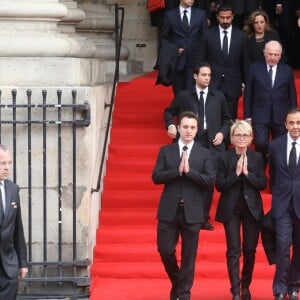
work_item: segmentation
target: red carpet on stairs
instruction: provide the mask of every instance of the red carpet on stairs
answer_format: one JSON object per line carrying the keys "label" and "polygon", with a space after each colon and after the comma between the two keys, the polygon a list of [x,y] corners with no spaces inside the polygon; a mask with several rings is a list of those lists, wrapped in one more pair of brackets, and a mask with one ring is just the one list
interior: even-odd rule
{"label": "red carpet on stairs", "polygon": [[[156,78],[156,72],[152,72],[126,83],[120,83],[117,89],[108,157],[102,202],[102,206],[99,216],[99,227],[97,233],[97,243],[94,249],[94,259],[91,269],[92,284],[90,289],[91,293],[90,300],[169,300],[170,284],[162,265],[156,246],[156,210],[162,188],[153,184],[151,180],[151,174],[159,148],[163,144],[172,142],[167,136],[163,121],[163,109],[168,106],[172,98],[172,89],[154,85]],[[213,232],[201,231],[197,261],[195,282],[192,291],[192,300],[227,300],[231,299],[226,267],[225,253],[226,249],[223,226],[213,221],[219,193],[215,192],[211,213],[212,221],[215,227]],[[253,281],[251,288],[252,294],[254,300],[272,299],[272,278],[275,266],[269,266],[260,243],[257,250],[257,255]],[[266,212],[270,206],[271,196],[266,190],[262,195]],[[298,101],[300,98],[298,89]]]}

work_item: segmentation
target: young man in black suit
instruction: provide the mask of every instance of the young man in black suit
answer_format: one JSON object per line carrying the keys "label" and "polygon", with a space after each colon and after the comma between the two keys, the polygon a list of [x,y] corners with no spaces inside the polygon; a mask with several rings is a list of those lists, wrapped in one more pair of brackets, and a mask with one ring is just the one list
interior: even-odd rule
{"label": "young man in black suit", "polygon": [[206,12],[193,6],[195,0],[180,0],[179,7],[166,11],[164,17],[163,25],[161,31],[161,49],[163,49],[165,43],[171,43],[177,46],[177,60],[173,77],[172,87],[175,95],[182,89],[191,88],[193,83],[192,68],[196,51],[201,47],[201,38],[205,29],[208,27]]}
{"label": "young man in black suit", "polygon": [[0,299],[4,299],[11,300],[16,299],[18,287],[18,279],[24,279],[28,271],[27,266],[27,253],[23,230],[20,205],[19,192],[19,187],[11,181],[7,179],[11,163],[11,158],[9,150],[4,146],[0,144],[0,229]]}
{"label": "young man in black suit", "polygon": [[[177,137],[177,129],[174,120],[182,111],[192,111],[199,116],[199,128],[196,136],[195,141],[199,142],[202,146],[210,150],[214,161],[215,168],[217,168],[216,163],[220,155],[226,151],[225,140],[228,136],[231,123],[231,118],[227,103],[223,93],[210,87],[211,75],[211,69],[209,64],[205,63],[201,63],[193,68],[194,79],[196,83],[192,89],[181,91],[174,99],[168,108],[165,109],[164,113],[165,125],[168,131],[168,136],[174,139]],[[209,222],[209,215],[213,194],[213,188],[211,188],[206,190],[206,196],[204,209],[205,213],[205,221],[202,225],[202,229],[213,230],[213,226]],[[199,105],[203,105],[203,111],[199,111]],[[203,103],[200,102],[202,97],[200,97],[201,91],[203,96]]]}
{"label": "young man in black suit", "polygon": [[246,42],[246,35],[239,29],[232,26],[232,22],[234,18],[234,14],[232,8],[228,6],[218,6],[217,19],[219,24],[210,28],[205,32],[202,44],[197,54],[197,61],[206,61],[211,65],[212,73],[212,86],[223,92],[227,100],[232,119],[235,120],[237,116],[238,100],[241,95],[244,81],[247,64],[247,58],[245,46]]}
{"label": "young man in black suit", "polygon": [[[155,184],[164,184],[164,188],[160,200],[157,215],[158,222],[157,229],[157,246],[164,266],[172,285],[170,296],[170,300],[190,300],[191,296],[190,290],[193,284],[195,269],[195,263],[198,247],[199,233],[204,217],[203,207],[204,203],[203,190],[213,186],[215,176],[210,152],[194,141],[198,128],[198,120],[196,115],[192,112],[183,112],[179,117],[178,131],[180,136],[178,142],[164,146],[160,149],[152,175],[152,179]],[[177,243],[179,239],[180,234],[182,242],[181,257],[181,263],[179,264],[175,255]]]}

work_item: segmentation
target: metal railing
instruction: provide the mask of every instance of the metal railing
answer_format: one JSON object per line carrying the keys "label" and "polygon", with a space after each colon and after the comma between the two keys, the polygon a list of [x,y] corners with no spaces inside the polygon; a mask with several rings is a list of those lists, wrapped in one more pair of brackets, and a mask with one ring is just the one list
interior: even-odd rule
{"label": "metal railing", "polygon": [[[95,187],[91,189],[91,193],[99,192],[101,183],[102,176],[105,160],[109,135],[113,109],[116,90],[117,84],[119,80],[119,70],[120,54],[122,42],[122,38],[124,21],[124,9],[117,4],[115,4],[115,68],[114,77],[111,96],[110,103],[105,103],[105,108],[109,108],[108,118],[104,141],[102,151],[101,161],[100,166],[96,189]],[[119,13],[119,12],[121,12],[121,17]]]}
{"label": "metal railing", "polygon": [[[62,102],[62,90],[57,90],[56,101],[48,100],[46,90],[41,90],[40,102],[32,103],[32,90],[26,90],[27,100],[21,99],[17,102],[17,90],[11,90],[11,104],[7,100],[3,105],[0,92],[0,143],[7,145],[12,149],[13,161],[13,169],[12,180],[20,184],[20,191],[23,195],[22,200],[28,199],[27,207],[28,225],[27,232],[29,273],[25,280],[26,283],[40,282],[44,285],[54,282],[58,284],[68,282],[77,286],[90,286],[89,278],[78,273],[79,268],[86,268],[90,263],[87,259],[82,260],[78,259],[77,250],[77,161],[77,140],[78,128],[90,125],[90,108],[88,103],[77,103],[77,93],[74,89],[71,93],[72,100],[67,103]],[[71,190],[68,194],[71,203],[72,219],[69,223],[70,215],[64,215],[66,196],[62,194],[64,189],[63,176],[71,170]],[[72,237],[69,244],[70,259],[65,259],[63,253],[64,242],[63,237],[63,232],[71,229]],[[63,138],[68,134],[68,145],[70,154],[65,160],[64,156],[66,152],[63,146]],[[49,211],[54,205],[56,210],[51,212],[51,216],[57,221],[54,225],[48,221]],[[49,249],[49,245],[55,249],[55,254]],[[33,238],[33,234],[40,235],[40,238]],[[32,250],[38,244],[39,251]],[[41,177],[35,176],[39,169]],[[55,205],[49,204],[55,199]],[[63,226],[69,222],[67,229]],[[26,166],[27,174],[23,173]],[[51,135],[47,132],[51,130]],[[52,233],[52,238],[48,234]],[[56,240],[52,240],[54,235]],[[40,261],[37,257],[41,257]]]}

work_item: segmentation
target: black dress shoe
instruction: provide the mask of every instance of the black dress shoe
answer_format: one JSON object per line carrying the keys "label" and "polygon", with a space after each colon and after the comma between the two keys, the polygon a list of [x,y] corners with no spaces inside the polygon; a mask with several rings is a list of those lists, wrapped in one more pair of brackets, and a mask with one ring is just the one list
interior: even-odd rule
{"label": "black dress shoe", "polygon": [[241,295],[241,299],[244,300],[251,300],[251,294],[249,290],[249,288],[242,288]]}
{"label": "black dress shoe", "polygon": [[213,231],[214,229],[214,228],[207,220],[205,223],[204,221],[201,225],[201,229],[206,230]]}
{"label": "black dress shoe", "polygon": [[241,299],[239,295],[234,295],[232,298],[232,300],[240,300]]}
{"label": "black dress shoe", "polygon": [[282,294],[277,294],[274,299],[275,300],[284,300],[285,298],[286,297]]}
{"label": "black dress shoe", "polygon": [[289,293],[289,299],[292,300],[299,300],[298,296],[298,292],[297,291],[293,291],[290,295]]}

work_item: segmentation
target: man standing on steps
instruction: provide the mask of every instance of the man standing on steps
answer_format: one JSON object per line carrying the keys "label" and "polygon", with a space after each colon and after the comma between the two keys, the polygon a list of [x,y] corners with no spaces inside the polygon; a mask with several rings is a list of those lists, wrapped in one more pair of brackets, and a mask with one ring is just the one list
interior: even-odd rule
{"label": "man standing on steps", "polygon": [[161,31],[161,45],[163,50],[164,45],[173,44],[177,50],[177,58],[172,85],[175,96],[180,90],[192,87],[193,82],[192,69],[194,56],[201,46],[201,38],[208,25],[206,13],[204,10],[193,7],[194,0],[180,0],[179,7],[165,11],[163,25]]}
{"label": "man standing on steps", "polygon": [[9,150],[4,146],[0,144],[0,299],[12,300],[17,298],[18,280],[24,279],[28,271],[27,264],[27,253],[21,216],[21,212],[19,194],[19,187],[11,181],[7,179],[9,173],[11,162],[11,156]]}
{"label": "man standing on steps", "polygon": [[[164,188],[161,196],[157,214],[158,223],[157,228],[157,246],[164,266],[172,285],[170,293],[170,300],[190,300],[192,295],[190,291],[194,281],[195,263],[198,247],[199,233],[204,217],[203,207],[204,203],[203,190],[214,185],[214,180],[215,176],[214,171],[213,164],[209,150],[194,142],[195,137],[198,129],[198,120],[196,115],[192,112],[183,112],[179,117],[178,126],[179,138],[178,142],[161,147],[157,159],[152,175],[152,179],[155,184],[164,184]],[[181,235],[182,246],[181,253],[181,264],[179,265],[175,255],[177,243]]]}
{"label": "man standing on steps", "polygon": [[[231,123],[231,116],[226,99],[223,93],[210,87],[211,73],[211,68],[209,64],[203,62],[193,68],[193,75],[196,83],[192,89],[182,91],[177,95],[168,108],[165,109],[164,113],[165,125],[168,131],[168,136],[174,139],[177,137],[177,130],[174,121],[174,117],[178,117],[179,114],[184,111],[192,111],[198,115],[199,122],[199,126],[195,141],[199,143],[204,147],[210,150],[213,158],[215,170],[217,167],[217,162],[221,154],[225,152],[225,140],[228,136]],[[214,230],[214,228],[209,221],[209,216],[213,195],[213,187],[205,190],[204,217],[204,221],[201,228],[205,230]]]}
{"label": "man standing on steps", "polygon": [[272,190],[272,200],[271,215],[275,221],[276,249],[276,254],[275,258],[276,264],[276,268],[273,283],[273,293],[276,300],[285,300],[288,293],[289,300],[299,300],[298,293],[300,289],[300,166],[299,162],[300,148],[300,108],[295,108],[288,111],[285,119],[285,123],[288,133],[281,136],[275,139],[270,143],[269,150],[269,159],[270,179]]}

